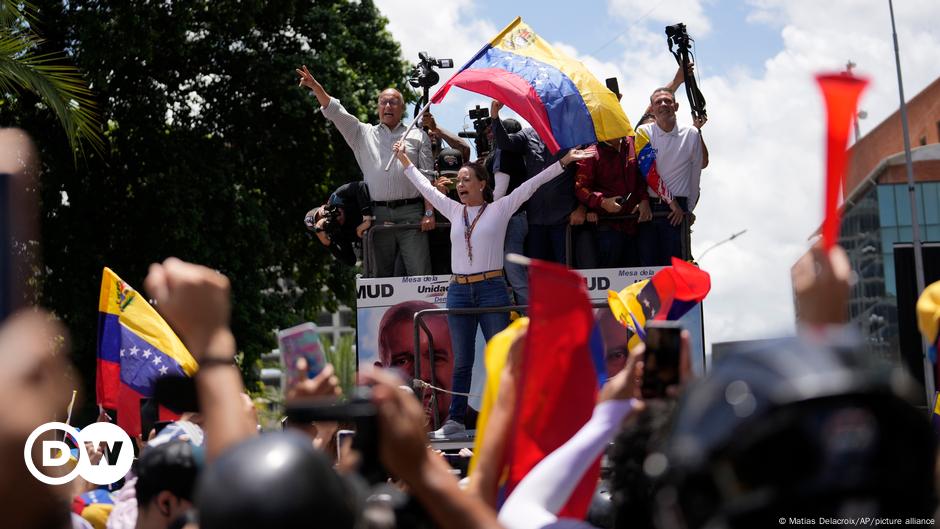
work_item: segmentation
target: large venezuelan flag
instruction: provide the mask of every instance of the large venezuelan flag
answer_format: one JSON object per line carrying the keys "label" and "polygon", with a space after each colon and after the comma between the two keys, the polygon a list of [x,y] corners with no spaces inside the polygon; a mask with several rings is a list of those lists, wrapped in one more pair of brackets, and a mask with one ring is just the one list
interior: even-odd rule
{"label": "large venezuelan flag", "polygon": [[[529,268],[530,294],[529,327],[522,361],[520,386],[517,390],[517,409],[507,448],[506,460],[508,467],[507,478],[501,494],[506,498],[530,470],[546,456],[569,440],[592,416],[599,389],[606,379],[603,343],[582,276],[562,265],[533,259]],[[560,512],[559,517],[584,519],[599,477],[599,458],[585,474]]]}
{"label": "large venezuelan flag", "polygon": [[619,292],[608,291],[608,302],[614,316],[633,333],[629,340],[628,345],[631,349],[641,342],[645,342],[645,326],[647,321],[656,320],[677,320],[705,298],[710,289],[710,275],[696,266],[676,258],[672,258],[672,266],[661,269],[652,278],[632,284]]}
{"label": "large venezuelan flag", "polygon": [[[98,404],[105,408],[117,410],[117,424],[133,437],[141,433],[141,399],[152,397],[156,380],[167,375],[192,376],[198,368],[196,361],[170,327],[146,300],[108,268],[104,268],[99,299],[99,314],[96,391]],[[175,418],[170,411],[160,408],[160,419]]]}
{"label": "large venezuelan flag", "polygon": [[458,87],[499,100],[529,122],[551,152],[631,135],[633,130],[615,95],[589,72],[583,64],[556,51],[518,17],[471,59],[432,96],[431,103],[440,103],[453,85]]}

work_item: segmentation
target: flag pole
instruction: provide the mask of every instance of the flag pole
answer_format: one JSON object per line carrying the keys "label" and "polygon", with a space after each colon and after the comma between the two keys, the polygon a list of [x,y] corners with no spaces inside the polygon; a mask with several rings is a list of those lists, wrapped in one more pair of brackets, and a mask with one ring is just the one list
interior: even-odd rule
{"label": "flag pole", "polygon": [[[421,109],[398,141],[402,141],[413,130],[416,123],[420,120],[423,115],[427,110],[431,104],[430,99]],[[397,155],[393,152],[384,168],[385,172],[389,171],[391,165],[396,156]]]}
{"label": "flag pole", "polygon": [[[447,87],[453,78],[464,70],[483,53],[495,42],[499,40],[522,20],[518,15],[514,20],[498,33],[496,37],[485,44],[458,70],[445,82],[441,89],[438,90],[420,110],[399,140],[404,140],[414,127],[414,126],[427,110],[442,88]],[[392,154],[383,170],[388,171],[395,157],[395,153]]]}

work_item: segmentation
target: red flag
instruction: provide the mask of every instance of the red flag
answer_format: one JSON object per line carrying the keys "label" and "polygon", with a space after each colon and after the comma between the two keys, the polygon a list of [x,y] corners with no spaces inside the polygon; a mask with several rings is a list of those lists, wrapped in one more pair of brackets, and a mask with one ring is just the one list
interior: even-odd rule
{"label": "red flag", "polygon": [[[600,383],[605,379],[602,342],[596,326],[583,277],[561,265],[532,259],[529,269],[530,293],[530,324],[522,363],[516,415],[507,450],[508,477],[504,493],[506,498],[529,471],[546,456],[566,442],[590,419],[595,405]],[[586,513],[599,476],[599,459],[584,476],[558,516],[582,519]]]}
{"label": "red flag", "polygon": [[824,248],[828,250],[836,243],[840,226],[839,202],[847,157],[846,149],[851,121],[855,116],[858,100],[863,90],[868,84],[867,80],[844,74],[820,74],[815,77],[824,95],[827,113],[827,164],[825,206],[825,215],[822,231]]}

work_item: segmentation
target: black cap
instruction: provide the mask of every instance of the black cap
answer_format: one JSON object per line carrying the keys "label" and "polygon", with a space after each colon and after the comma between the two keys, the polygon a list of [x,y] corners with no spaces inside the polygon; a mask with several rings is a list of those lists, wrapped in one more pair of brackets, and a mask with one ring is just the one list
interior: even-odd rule
{"label": "black cap", "polygon": [[464,161],[461,152],[455,149],[449,148],[441,149],[438,159],[437,165],[439,174],[443,175],[452,174],[457,174]]}

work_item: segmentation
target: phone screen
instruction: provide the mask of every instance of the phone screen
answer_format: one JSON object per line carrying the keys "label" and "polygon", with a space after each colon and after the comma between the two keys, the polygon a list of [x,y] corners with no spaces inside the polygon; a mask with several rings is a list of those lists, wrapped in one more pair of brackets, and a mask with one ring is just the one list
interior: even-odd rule
{"label": "phone screen", "polygon": [[347,453],[352,447],[352,442],[355,435],[355,431],[346,429],[342,429],[337,431],[336,435],[337,439],[336,445],[337,451],[337,461],[342,460],[343,454]]}
{"label": "phone screen", "polygon": [[642,386],[642,394],[644,398],[666,398],[668,386],[678,386],[680,382],[679,371],[680,342],[681,326],[676,322],[670,322],[652,321],[646,325],[646,347],[644,355],[644,364]]}
{"label": "phone screen", "polygon": [[285,390],[306,379],[312,378],[321,372],[327,362],[325,356],[316,327],[313,323],[308,322],[278,332],[278,340],[279,348],[286,374],[286,381]]}

